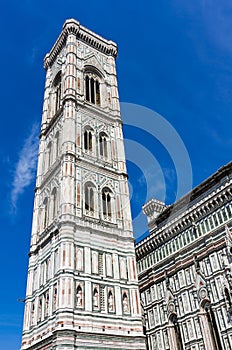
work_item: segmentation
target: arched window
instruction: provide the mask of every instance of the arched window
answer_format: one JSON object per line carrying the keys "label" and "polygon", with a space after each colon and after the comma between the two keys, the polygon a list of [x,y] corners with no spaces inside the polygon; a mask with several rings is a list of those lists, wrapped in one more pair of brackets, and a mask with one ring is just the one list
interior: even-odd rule
{"label": "arched window", "polygon": [[87,214],[93,215],[95,211],[95,188],[93,184],[89,182],[85,184],[85,186],[84,207]]}
{"label": "arched window", "polygon": [[95,83],[96,85],[96,104],[100,106],[100,85],[98,80],[97,79]]}
{"label": "arched window", "polygon": [[53,115],[60,109],[61,105],[61,71],[59,71],[56,76],[53,82],[52,91],[52,102],[51,100],[52,106],[52,113]]}
{"label": "arched window", "polygon": [[58,131],[55,135],[54,146],[54,156],[55,160],[59,157],[60,147],[60,136]]}
{"label": "arched window", "polygon": [[112,218],[112,192],[108,189],[110,188],[104,188],[102,191],[102,204],[103,218],[109,220],[113,219]]}
{"label": "arched window", "polygon": [[95,104],[95,81],[93,77],[90,79],[90,85],[91,99],[91,103]]}
{"label": "arched window", "polygon": [[51,210],[51,215],[53,220],[57,215],[58,211],[58,201],[57,190],[55,187],[52,192]]}
{"label": "arched window", "polygon": [[86,75],[85,80],[85,84],[86,98],[87,101],[90,101],[90,88],[89,77],[90,76]]}
{"label": "arched window", "polygon": [[97,105],[100,106],[101,101],[100,100],[100,86],[99,79],[95,74],[91,73],[85,75],[85,96],[87,101]]}
{"label": "arched window", "polygon": [[48,170],[52,163],[52,144],[53,143],[49,142],[47,148],[47,170]]}
{"label": "arched window", "polygon": [[49,292],[46,292],[45,295],[44,299],[45,297],[45,312],[44,313],[45,317],[48,317],[49,305]]}
{"label": "arched window", "polygon": [[57,289],[56,284],[54,288],[53,301],[53,310],[54,312],[57,308]]}
{"label": "arched window", "polygon": [[31,325],[33,326],[35,322],[35,303],[33,302],[31,306]]}
{"label": "arched window", "polygon": [[39,323],[41,321],[42,317],[42,297],[39,298],[38,309],[38,317],[37,318]]}
{"label": "arched window", "polygon": [[47,227],[48,223],[48,200],[49,199],[45,198],[43,204],[43,214],[42,216],[43,220],[42,225],[42,229],[45,229]]}
{"label": "arched window", "polygon": [[86,130],[85,128],[84,135],[84,150],[92,152],[93,148],[93,130],[89,128],[87,128]]}
{"label": "arched window", "polygon": [[104,133],[100,133],[99,138],[99,152],[101,157],[107,158],[108,156],[107,142],[108,140],[107,135]]}

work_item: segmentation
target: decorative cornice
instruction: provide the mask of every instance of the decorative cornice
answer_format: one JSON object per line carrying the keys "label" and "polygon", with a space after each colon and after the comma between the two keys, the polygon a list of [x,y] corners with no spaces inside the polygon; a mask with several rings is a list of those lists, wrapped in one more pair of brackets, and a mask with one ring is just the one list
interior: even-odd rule
{"label": "decorative cornice", "polygon": [[[197,224],[197,222],[204,218],[231,200],[232,190],[230,185],[231,181],[230,177],[232,172],[232,162],[219,169],[219,170],[209,178],[190,192],[188,195],[191,199],[187,207],[183,213],[180,209],[179,217],[177,217],[177,211],[169,211],[170,207],[163,211],[157,219],[158,225],[151,231],[149,236],[145,238],[136,245],[136,254],[138,260],[153,250],[152,246],[153,244],[157,248],[172,237],[174,237],[181,232]],[[176,205],[180,207],[185,202],[186,196],[185,196],[175,203],[172,207]],[[218,184],[217,192],[215,190],[215,184]],[[205,198],[201,196],[205,194]],[[170,215],[167,220],[168,213]],[[199,201],[195,203],[197,199]]]}
{"label": "decorative cornice", "polygon": [[215,173],[204,181],[199,185],[193,189],[190,193],[188,193],[177,201],[177,202],[170,206],[160,214],[156,221],[157,225],[162,224],[167,219],[169,219],[170,214],[173,215],[178,212],[181,211],[182,208],[186,209],[186,204],[188,208],[192,203],[193,201],[197,199],[198,200],[201,195],[207,193],[211,188],[217,184],[219,184],[222,179],[232,174],[232,161],[222,167]]}
{"label": "decorative cornice", "polygon": [[62,31],[59,36],[51,50],[44,58],[44,65],[45,69],[52,65],[58,55],[64,46],[66,42],[67,38],[69,34],[73,34],[82,41],[91,46],[97,50],[107,55],[113,56],[115,59],[117,56],[117,44],[110,40],[107,40],[93,32],[83,26],[77,21],[74,19],[67,19],[64,24]]}

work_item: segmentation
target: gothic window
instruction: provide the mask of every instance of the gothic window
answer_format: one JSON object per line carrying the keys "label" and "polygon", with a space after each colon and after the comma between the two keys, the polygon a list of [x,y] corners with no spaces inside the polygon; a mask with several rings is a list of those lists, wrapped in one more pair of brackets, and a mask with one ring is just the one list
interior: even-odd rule
{"label": "gothic window", "polygon": [[57,190],[55,187],[52,192],[51,210],[52,219],[53,219],[57,216],[58,210],[58,201]]}
{"label": "gothic window", "polygon": [[78,308],[83,306],[83,293],[82,289],[80,285],[78,285],[76,293],[76,305]]}
{"label": "gothic window", "polygon": [[47,170],[48,170],[52,163],[52,144],[50,141],[47,147]]}
{"label": "gothic window", "polygon": [[112,192],[108,189],[110,188],[104,188],[102,191],[102,206],[103,218],[107,220],[111,220],[112,218]]}
{"label": "gothic window", "polygon": [[61,105],[61,72],[62,71],[58,72],[53,82],[52,90],[51,101],[52,113],[53,115],[60,109]]}
{"label": "gothic window", "polygon": [[108,158],[108,151],[107,147],[108,139],[106,134],[104,133],[100,133],[99,138],[99,150],[100,156],[104,158]]}
{"label": "gothic window", "polygon": [[35,305],[34,301],[31,305],[31,325],[33,326],[35,322]]}
{"label": "gothic window", "polygon": [[42,225],[42,229],[45,229],[47,227],[48,223],[48,200],[46,197],[43,203],[43,213],[42,218],[43,220]]}
{"label": "gothic window", "polygon": [[34,271],[33,286],[33,290],[34,292],[37,288],[37,269],[36,267]]}
{"label": "gothic window", "polygon": [[85,80],[86,98],[87,101],[90,101],[90,84],[89,77],[90,76],[86,75]]}
{"label": "gothic window", "polygon": [[49,280],[51,277],[51,260],[49,257],[46,262],[46,267],[47,265],[46,272],[46,280]]}
{"label": "gothic window", "polygon": [[85,196],[84,200],[85,200],[84,206],[86,214],[91,215],[93,215],[95,210],[95,188],[93,184],[89,182],[85,184]]}
{"label": "gothic window", "polygon": [[96,92],[95,90],[96,96],[96,104],[99,105],[100,105],[100,85],[98,80],[96,80],[95,84]]}
{"label": "gothic window", "polygon": [[53,297],[53,311],[55,311],[57,307],[57,287],[55,284],[54,289],[54,290],[53,294],[54,292]]}
{"label": "gothic window", "polygon": [[56,273],[58,271],[59,267],[59,252],[57,248],[54,253],[54,272]]}
{"label": "gothic window", "polygon": [[86,128],[84,132],[84,150],[87,151],[92,152],[93,150],[93,130],[90,128]]}
{"label": "gothic window", "polygon": [[39,298],[38,309],[38,322],[40,322],[42,318],[42,297]]}
{"label": "gothic window", "polygon": [[100,106],[100,86],[99,79],[96,75],[91,73],[92,74],[86,74],[85,79],[85,97],[87,101],[97,105]]}
{"label": "gothic window", "polygon": [[56,160],[59,156],[60,148],[59,150],[60,146],[60,135],[58,131],[55,135],[54,146],[54,156]]}
{"label": "gothic window", "polygon": [[49,292],[46,292],[45,295],[45,314],[44,312],[45,317],[48,317],[49,303]]}

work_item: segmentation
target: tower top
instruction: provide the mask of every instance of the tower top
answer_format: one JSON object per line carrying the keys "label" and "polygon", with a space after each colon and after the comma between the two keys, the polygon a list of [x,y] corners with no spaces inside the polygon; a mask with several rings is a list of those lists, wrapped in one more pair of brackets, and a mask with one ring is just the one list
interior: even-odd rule
{"label": "tower top", "polygon": [[94,48],[99,51],[107,55],[112,56],[116,58],[118,52],[116,43],[110,40],[108,40],[95,33],[81,25],[77,20],[73,19],[67,19],[64,24],[61,32],[58,38],[52,48],[50,52],[45,56],[44,60],[44,64],[45,70],[52,64],[64,45],[67,37],[70,33],[74,35],[82,41],[86,43]]}

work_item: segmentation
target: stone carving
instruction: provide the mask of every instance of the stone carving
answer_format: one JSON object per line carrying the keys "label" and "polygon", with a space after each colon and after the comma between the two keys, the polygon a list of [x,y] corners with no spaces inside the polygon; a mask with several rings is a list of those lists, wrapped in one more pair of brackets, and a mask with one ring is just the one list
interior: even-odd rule
{"label": "stone carving", "polygon": [[78,307],[82,307],[83,305],[83,294],[81,286],[80,285],[77,287],[76,300],[76,306]]}
{"label": "stone carving", "polygon": [[111,312],[115,311],[114,310],[114,300],[112,291],[110,290],[108,294],[108,310]]}
{"label": "stone carving", "polygon": [[126,292],[124,292],[123,295],[123,302],[122,300],[123,307],[123,311],[124,313],[128,313],[129,311],[129,303],[128,296]]}
{"label": "stone carving", "polygon": [[97,287],[94,288],[93,297],[93,304],[94,308],[99,308],[99,293]]}

